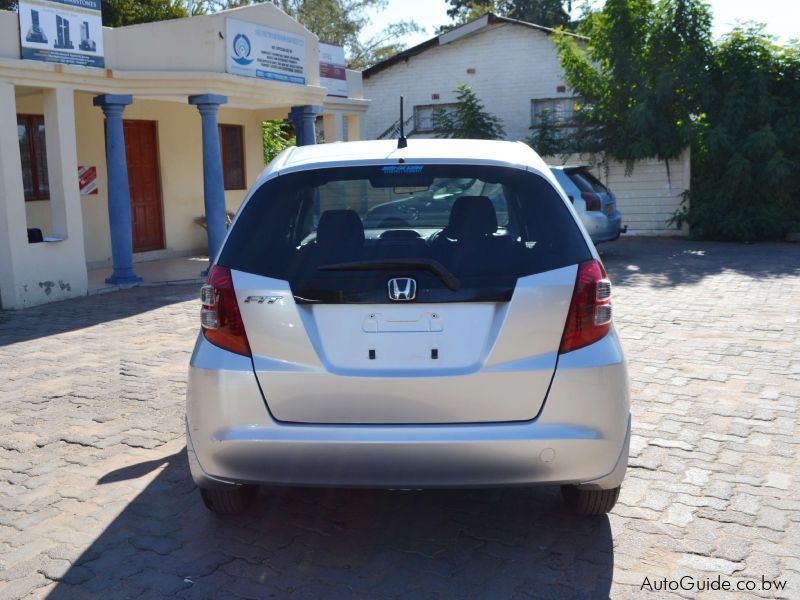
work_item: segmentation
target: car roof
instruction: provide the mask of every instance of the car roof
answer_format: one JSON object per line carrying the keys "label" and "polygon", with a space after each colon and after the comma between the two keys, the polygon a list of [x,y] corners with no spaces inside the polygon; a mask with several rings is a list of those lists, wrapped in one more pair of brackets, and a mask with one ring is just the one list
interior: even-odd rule
{"label": "car roof", "polygon": [[442,139],[409,139],[407,148],[399,149],[397,139],[350,142],[340,142],[294,147],[283,152],[266,168],[259,179],[262,180],[274,175],[295,171],[329,167],[380,164],[396,160],[410,163],[437,164],[479,164],[517,167],[539,172],[547,176],[549,169],[541,158],[527,145],[521,142],[486,140]]}
{"label": "car roof", "polygon": [[583,169],[588,169],[591,167],[588,165],[581,165],[564,165],[550,166],[551,170],[565,171],[569,171]]}

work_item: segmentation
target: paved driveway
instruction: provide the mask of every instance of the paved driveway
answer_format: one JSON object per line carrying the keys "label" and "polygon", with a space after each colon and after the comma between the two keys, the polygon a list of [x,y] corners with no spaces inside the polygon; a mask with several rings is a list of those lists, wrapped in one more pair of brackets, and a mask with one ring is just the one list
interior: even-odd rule
{"label": "paved driveway", "polygon": [[269,490],[249,516],[218,519],[205,511],[188,475],[182,429],[186,367],[198,325],[196,290],[186,287],[135,289],[0,316],[0,597],[250,597],[257,598],[428,597],[554,598],[559,597],[665,597],[654,589],[682,576],[761,588],[763,580],[786,580],[786,591],[756,592],[766,597],[800,597],[800,472],[797,411],[800,398],[800,245],[744,245],[630,239],[606,246],[605,260],[616,286],[615,317],[630,361],[634,424],[631,465],[619,503],[611,516],[581,520],[564,513],[555,489],[410,492],[308,490]]}

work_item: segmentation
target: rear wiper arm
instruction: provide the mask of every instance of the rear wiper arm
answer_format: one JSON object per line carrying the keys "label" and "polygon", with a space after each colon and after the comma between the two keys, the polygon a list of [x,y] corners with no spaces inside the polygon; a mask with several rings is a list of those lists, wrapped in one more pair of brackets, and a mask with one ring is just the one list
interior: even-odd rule
{"label": "rear wiper arm", "polygon": [[405,268],[427,270],[437,275],[446,286],[453,291],[458,291],[461,286],[459,279],[438,261],[431,259],[379,259],[340,263],[320,266],[317,270],[324,271],[366,271]]}

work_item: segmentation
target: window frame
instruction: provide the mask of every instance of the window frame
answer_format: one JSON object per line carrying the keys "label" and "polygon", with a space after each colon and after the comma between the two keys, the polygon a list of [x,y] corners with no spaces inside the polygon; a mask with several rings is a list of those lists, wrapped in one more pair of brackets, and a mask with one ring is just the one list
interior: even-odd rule
{"label": "window frame", "polygon": [[[38,140],[38,126],[41,125],[45,130],[45,141],[46,139],[46,128],[44,116],[40,114],[24,113],[17,113],[17,125],[20,126],[20,120],[23,120],[28,140],[28,148],[29,160],[31,171],[31,185],[35,193],[31,195],[25,194],[24,199],[26,202],[33,201],[45,201],[50,200],[49,185],[49,173],[47,173],[47,155],[46,140],[42,149],[42,154],[45,158],[44,168],[39,162],[39,154],[36,149],[40,143]],[[43,193],[42,179],[43,181],[42,172],[44,172],[48,181],[48,191]]]}
{"label": "window frame", "polygon": [[[237,190],[247,190],[247,176],[245,146],[245,133],[243,125],[235,124],[228,124],[220,123],[218,126],[223,177],[223,186],[226,191]],[[235,184],[229,181],[228,160],[228,155],[226,147],[224,133],[225,129],[234,129],[239,131],[240,135],[239,151],[241,156],[242,176],[241,186]]]}
{"label": "window frame", "polygon": [[531,98],[530,111],[531,124],[529,129],[533,130],[542,127],[541,119],[537,118],[536,107],[536,102],[548,102],[555,103],[559,101],[571,101],[573,108],[570,119],[553,120],[551,126],[560,128],[571,127],[575,125],[575,113],[576,115],[575,105],[580,103],[581,99],[580,96],[560,96],[562,97]]}
{"label": "window frame", "polygon": [[[434,124],[434,118],[436,110],[439,109],[446,110],[455,108],[458,103],[443,103],[439,104],[433,104],[413,105],[413,111],[414,133],[423,133],[421,134],[435,133],[436,131]],[[432,109],[431,118],[431,129],[423,129],[419,127],[419,113],[420,109]]]}

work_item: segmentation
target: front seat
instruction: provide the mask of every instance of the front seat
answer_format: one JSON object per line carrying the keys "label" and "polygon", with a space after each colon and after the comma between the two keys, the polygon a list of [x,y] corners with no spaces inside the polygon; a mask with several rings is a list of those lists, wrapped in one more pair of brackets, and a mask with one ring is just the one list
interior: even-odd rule
{"label": "front seat", "polygon": [[477,275],[494,273],[497,269],[497,260],[508,260],[511,240],[506,236],[499,237],[494,235],[499,227],[494,206],[487,196],[461,196],[455,202],[451,210],[448,225],[432,240],[431,244],[435,258],[441,262],[455,273]]}
{"label": "front seat", "polygon": [[490,199],[485,196],[462,196],[455,201],[450,212],[448,225],[442,230],[441,235],[450,240],[457,240],[469,238],[473,239],[494,234],[498,226],[496,212]]}

